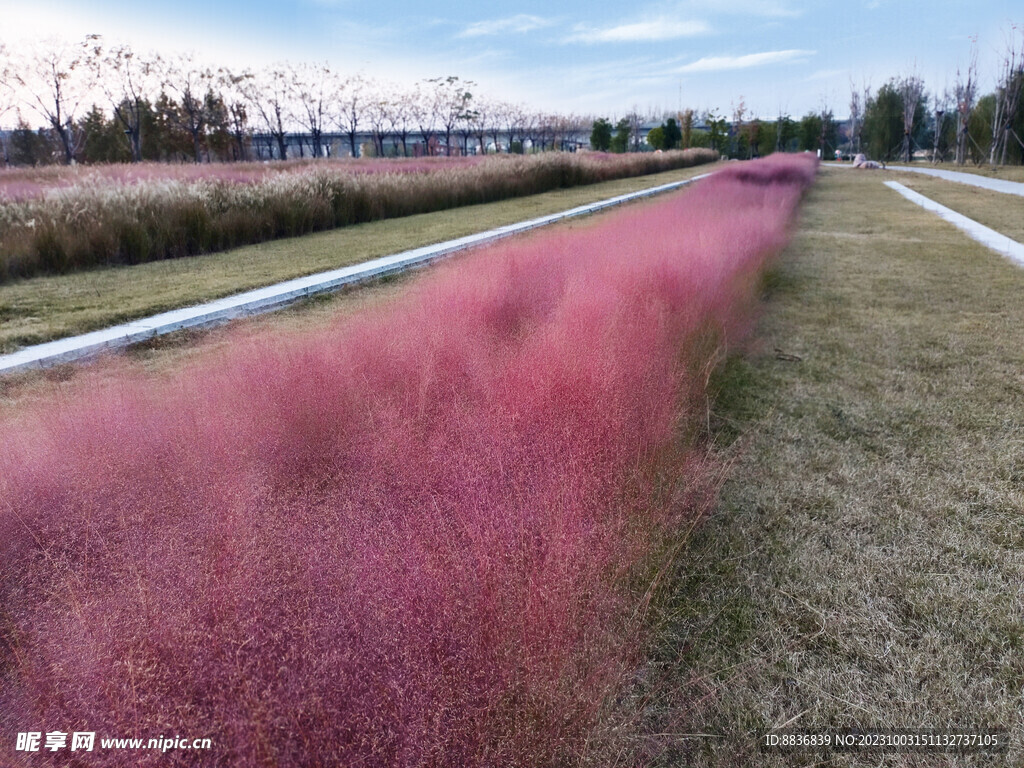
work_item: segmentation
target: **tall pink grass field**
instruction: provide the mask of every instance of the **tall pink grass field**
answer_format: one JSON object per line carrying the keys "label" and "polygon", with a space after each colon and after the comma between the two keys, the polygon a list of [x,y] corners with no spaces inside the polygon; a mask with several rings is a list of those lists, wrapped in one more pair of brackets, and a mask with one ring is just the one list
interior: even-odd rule
{"label": "tall pink grass field", "polygon": [[[175,766],[555,766],[608,761],[627,691],[643,653],[645,605],[672,543],[713,501],[715,474],[699,444],[686,439],[706,416],[707,376],[713,363],[749,335],[756,317],[760,271],[786,244],[799,199],[816,172],[813,159],[776,157],[732,166],[682,193],[458,257],[416,277],[394,297],[316,330],[236,338],[229,352],[205,356],[159,379],[124,369],[111,385],[84,374],[57,396],[3,418],[0,440],[0,765]],[[85,731],[108,737],[209,737],[210,750],[119,750],[19,752],[16,732]]]}

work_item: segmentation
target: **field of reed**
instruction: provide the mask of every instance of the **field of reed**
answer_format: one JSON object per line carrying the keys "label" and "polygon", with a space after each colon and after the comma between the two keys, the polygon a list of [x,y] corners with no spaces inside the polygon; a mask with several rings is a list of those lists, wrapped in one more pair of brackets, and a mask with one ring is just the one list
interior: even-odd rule
{"label": "field of reed", "polygon": [[[115,385],[101,386],[87,374],[5,418],[0,431],[0,731],[94,731],[100,736],[212,738],[208,753],[96,750],[88,765],[375,766],[496,766],[634,765],[641,740],[622,737],[647,635],[646,613],[680,535],[712,505],[720,473],[696,438],[706,417],[708,376],[726,348],[735,349],[751,331],[765,264],[786,244],[799,199],[816,172],[812,158],[782,157],[731,166],[684,193],[466,255],[424,273],[394,299],[322,329],[240,339],[230,352],[195,362],[158,380],[125,369]],[[0,763],[17,766],[62,764],[68,753],[15,753],[8,737],[0,741]]]}
{"label": "field of reed", "polygon": [[463,156],[459,157],[433,157],[394,159],[364,158],[314,159],[310,158],[271,162],[263,161],[206,164],[151,162],[65,166],[53,165],[34,167],[0,167],[0,201],[22,201],[43,196],[49,191],[83,186],[130,185],[151,182],[166,182],[222,181],[236,183],[254,183],[274,176],[307,172],[315,168],[340,173],[372,174],[381,173],[420,173],[447,168],[474,166],[484,160],[484,156]]}
{"label": "field of reed", "polygon": [[0,175],[0,282],[45,273],[63,273],[104,265],[132,264],[224,250],[238,246],[376,220],[524,196],[557,189],[691,166],[716,160],[717,152],[698,150],[622,155],[552,153],[530,156],[498,156],[479,158],[294,162],[280,165],[124,166],[79,170],[13,171]]}

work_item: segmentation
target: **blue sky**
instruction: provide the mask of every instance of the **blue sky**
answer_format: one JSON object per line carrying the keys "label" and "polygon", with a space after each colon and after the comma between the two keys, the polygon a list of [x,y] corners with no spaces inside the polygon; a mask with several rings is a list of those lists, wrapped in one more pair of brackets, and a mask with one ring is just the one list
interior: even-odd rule
{"label": "blue sky", "polygon": [[727,115],[742,98],[750,112],[766,117],[782,112],[797,116],[825,105],[841,117],[848,113],[850,85],[878,87],[891,76],[916,71],[933,91],[952,87],[957,67],[965,65],[976,37],[982,91],[992,90],[996,66],[1013,22],[1024,26],[1024,5],[998,0],[847,0],[839,4],[793,0],[726,0],[718,3],[687,0],[636,0],[632,3],[591,0],[587,3],[526,0],[506,3],[338,0],[193,0],[148,3],[143,0],[2,0],[0,38],[17,45],[18,39],[58,34],[75,39],[89,32],[163,52],[190,51],[211,63],[253,67],[282,60],[330,61],[335,67],[409,83],[421,78],[454,75],[477,82],[478,92],[543,109],[614,116],[630,110],[716,109]]}

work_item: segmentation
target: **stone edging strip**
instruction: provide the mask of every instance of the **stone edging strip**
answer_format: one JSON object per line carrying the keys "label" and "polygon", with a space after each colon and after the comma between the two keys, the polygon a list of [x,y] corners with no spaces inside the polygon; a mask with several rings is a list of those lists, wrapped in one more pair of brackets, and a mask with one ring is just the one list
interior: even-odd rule
{"label": "stone edging strip", "polygon": [[973,239],[1013,261],[1019,266],[1024,267],[1024,245],[936,202],[894,181],[884,181],[886,186],[897,191],[907,199],[936,214],[960,229]]}
{"label": "stone edging strip", "polygon": [[[919,173],[992,191],[1020,196],[1024,196],[1024,183],[988,177],[975,174],[931,168],[887,165],[884,170]],[[822,163],[822,167],[845,169],[854,169],[849,163]]]}
{"label": "stone edging strip", "polygon": [[705,173],[686,180],[665,184],[472,235],[379,258],[358,264],[291,280],[206,303],[167,312],[97,331],[28,347],[0,357],[0,375],[72,362],[180,330],[221,324],[235,318],[272,311],[315,294],[337,290],[342,287],[382,277],[420,266],[461,251],[562,220],[591,213],[627,202],[676,189],[712,175]]}
{"label": "stone edging strip", "polygon": [[1024,183],[960,172],[948,171],[940,169],[888,165],[885,170],[911,172],[927,175],[992,191],[1024,197]]}

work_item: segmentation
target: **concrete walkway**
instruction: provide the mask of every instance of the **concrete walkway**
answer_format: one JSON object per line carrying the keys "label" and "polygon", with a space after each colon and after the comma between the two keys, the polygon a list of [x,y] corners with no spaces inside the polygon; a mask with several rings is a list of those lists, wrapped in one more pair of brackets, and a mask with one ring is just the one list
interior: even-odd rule
{"label": "concrete walkway", "polygon": [[[944,170],[926,167],[903,166],[887,165],[885,170],[918,173],[977,187],[992,191],[1024,197],[1024,183],[992,178],[976,174]],[[848,163],[823,163],[825,167],[853,169],[853,166]]]}
{"label": "concrete walkway", "polygon": [[83,359],[179,330],[220,324],[238,317],[272,311],[311,296],[418,267],[461,251],[532,229],[679,188],[710,175],[705,173],[686,180],[665,184],[480,233],[383,257],[359,264],[316,274],[245,292],[207,303],[159,314],[106,329],[25,348],[0,357],[0,375],[32,369],[39,369]]}
{"label": "concrete walkway", "polygon": [[1017,182],[1001,179],[997,179],[976,174],[957,172],[925,167],[895,166],[889,165],[886,170],[914,172],[977,187],[992,191],[1024,197],[1024,183]]}
{"label": "concrete walkway", "polygon": [[1013,261],[1019,266],[1024,267],[1024,245],[920,194],[894,181],[884,181],[885,185],[895,190],[909,200],[926,209],[933,212],[960,229],[973,239]]}

